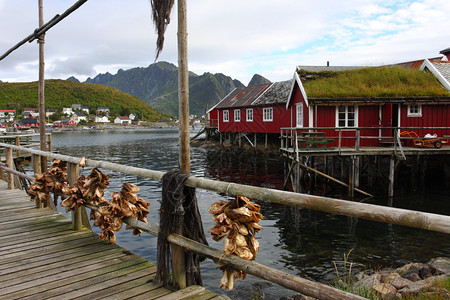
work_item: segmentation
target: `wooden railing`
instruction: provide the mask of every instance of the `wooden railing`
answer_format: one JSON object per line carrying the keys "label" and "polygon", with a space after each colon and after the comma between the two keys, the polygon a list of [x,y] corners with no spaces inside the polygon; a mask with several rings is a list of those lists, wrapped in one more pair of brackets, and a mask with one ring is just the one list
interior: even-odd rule
{"label": "wooden railing", "polygon": [[[324,136],[310,137],[311,141],[317,140],[318,144],[324,145],[324,143],[318,143],[323,141],[327,138],[326,144],[334,141],[329,138],[336,140],[337,142],[337,147],[333,147],[340,153],[343,150],[343,140],[350,140],[355,141],[351,143],[356,151],[358,151],[362,145],[362,141],[377,141],[380,145],[389,143],[393,145],[396,155],[398,150],[404,156],[402,152],[402,145],[413,138],[406,136],[400,136],[400,132],[407,131],[424,131],[428,130],[432,132],[438,131],[445,133],[436,138],[447,141],[446,140],[450,139],[450,127],[355,127],[351,128],[333,127],[304,127],[302,128],[292,127],[287,128],[281,128],[281,133],[280,137],[281,143],[281,149],[285,149],[292,148],[297,152],[302,149],[298,146],[301,145],[302,137],[307,133],[313,132],[314,133],[329,131],[333,131],[332,135],[329,134]],[[375,133],[371,135],[361,135],[361,132],[367,133]],[[352,135],[344,134],[342,133],[352,133]],[[386,132],[392,133],[387,136]]]}
{"label": "wooden railing", "polygon": [[[0,143],[12,144],[18,146],[29,148],[40,148],[40,140],[39,142],[40,135],[39,133],[23,134],[12,133],[7,135],[0,135]],[[46,143],[47,150],[50,152],[52,151],[52,138],[51,133],[46,133],[47,138]],[[0,146],[0,157],[5,155],[5,149]],[[20,150],[16,150],[17,157],[21,156],[20,155]],[[34,139],[37,138],[37,140]]]}
{"label": "wooden railing", "polygon": [[[450,216],[440,215],[429,213],[362,203],[341,200],[337,199],[290,192],[200,178],[190,176],[185,183],[188,186],[236,196],[244,196],[253,199],[293,206],[371,220],[423,229],[450,234]],[[170,234],[168,239],[170,243],[228,265],[295,291],[320,299],[362,299],[361,297],[338,290],[326,285],[310,281],[260,264],[255,261],[246,260],[234,255],[226,256],[224,252],[185,238],[176,234]],[[5,147],[7,151],[7,166],[0,166],[4,170],[8,172],[8,187],[12,188],[13,175],[10,171],[12,166],[12,150],[28,151],[36,159],[43,156],[68,162],[71,181],[77,173],[80,158],[42,151],[0,143],[0,147]],[[107,169],[113,171],[153,179],[161,182],[164,172],[122,165],[110,162],[86,159],[86,166]],[[127,218],[125,223],[154,235],[158,234],[159,228],[134,219]],[[77,212],[73,214],[74,228],[81,228],[81,215]],[[40,170],[33,169],[37,174]],[[35,168],[40,164],[33,164]]]}
{"label": "wooden railing", "polygon": [[218,128],[218,120],[216,119],[206,119],[205,122],[205,128]]}

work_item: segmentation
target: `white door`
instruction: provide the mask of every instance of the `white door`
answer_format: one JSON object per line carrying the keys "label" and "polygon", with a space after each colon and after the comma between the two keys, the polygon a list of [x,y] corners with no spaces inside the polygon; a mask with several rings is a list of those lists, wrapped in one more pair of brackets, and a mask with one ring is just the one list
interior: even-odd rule
{"label": "white door", "polygon": [[303,107],[302,103],[300,103],[296,105],[296,128],[303,127]]}

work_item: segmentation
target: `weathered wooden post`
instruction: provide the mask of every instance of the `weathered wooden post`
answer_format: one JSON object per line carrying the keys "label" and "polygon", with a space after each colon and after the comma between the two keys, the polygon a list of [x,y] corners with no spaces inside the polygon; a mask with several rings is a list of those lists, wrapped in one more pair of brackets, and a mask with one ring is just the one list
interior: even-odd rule
{"label": "weathered wooden post", "polygon": [[[6,147],[6,164],[8,168],[13,169],[13,160],[12,149],[8,147],[7,149]],[[14,189],[14,180],[13,175],[11,172],[7,172],[7,177],[8,189]]]}
{"label": "weathered wooden post", "polygon": [[[33,169],[34,173],[35,176],[42,173],[41,168],[41,156],[34,154],[32,156]],[[43,208],[43,204],[39,199],[37,196],[36,201],[36,208]]]}
{"label": "weathered wooden post", "polygon": [[[15,140],[16,140],[15,142],[16,146],[20,146],[20,137],[18,136],[16,136]],[[20,155],[20,150],[17,150],[17,157],[21,156]]]}
{"label": "weathered wooden post", "polygon": [[356,158],[353,154],[351,157],[351,162],[349,178],[349,197],[350,199],[354,199],[355,184],[355,180],[356,162]]}
{"label": "weathered wooden post", "polygon": [[[77,180],[79,176],[79,168],[78,164],[74,163],[68,163],[67,173],[69,186],[74,186],[74,185]],[[72,218],[73,230],[81,230],[82,228],[82,221],[81,208],[83,207],[77,207],[74,209],[76,210],[72,212]]]}
{"label": "weathered wooden post", "polygon": [[[45,65],[44,58],[44,53],[45,33],[44,33],[38,37],[39,51],[39,86],[38,90],[39,96],[39,124],[40,136],[40,147],[41,151],[46,151],[46,145],[45,122],[45,106],[44,87],[45,83],[44,79],[44,69]],[[43,16],[43,0],[39,0],[39,27],[42,27],[44,25]],[[47,169],[47,157],[43,156],[41,158],[41,168],[44,173]]]}
{"label": "weathered wooden post", "polygon": [[393,198],[394,194],[394,184],[395,166],[395,161],[394,157],[390,157],[389,176],[389,181],[388,196],[389,198]]}
{"label": "weathered wooden post", "polygon": [[[189,93],[188,70],[187,33],[187,9],[186,0],[178,0],[178,63],[179,67],[178,74],[178,87],[179,109],[180,122],[179,147],[179,157],[180,171],[186,174],[190,174],[190,148],[189,125]],[[178,246],[172,245],[172,266],[175,280],[179,288],[182,289],[186,287],[186,270],[184,249]],[[182,227],[179,227],[175,233],[182,234]]]}
{"label": "weathered wooden post", "polygon": [[48,136],[48,152],[52,152],[52,136],[50,133]]}

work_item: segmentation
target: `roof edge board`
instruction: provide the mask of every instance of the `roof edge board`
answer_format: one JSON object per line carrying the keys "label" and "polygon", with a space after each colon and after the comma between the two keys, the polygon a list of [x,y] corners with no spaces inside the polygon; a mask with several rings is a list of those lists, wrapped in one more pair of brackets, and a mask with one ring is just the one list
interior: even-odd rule
{"label": "roof edge board", "polygon": [[423,71],[426,67],[427,68],[435,75],[438,80],[444,87],[445,88],[450,91],[450,84],[447,80],[436,68],[428,59],[425,59],[421,67],[419,69]]}

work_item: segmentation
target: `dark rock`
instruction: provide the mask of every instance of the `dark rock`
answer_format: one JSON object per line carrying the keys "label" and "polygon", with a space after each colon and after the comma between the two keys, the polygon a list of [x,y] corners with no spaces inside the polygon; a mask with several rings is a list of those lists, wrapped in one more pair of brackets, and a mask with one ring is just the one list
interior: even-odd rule
{"label": "dark rock", "polygon": [[413,272],[409,272],[404,274],[403,273],[402,277],[409,280],[413,282],[416,282],[422,280],[422,279],[419,275],[418,273]]}
{"label": "dark rock", "polygon": [[423,279],[424,279],[428,278],[432,276],[439,275],[440,273],[437,269],[431,266],[427,266],[419,270],[419,276]]}

